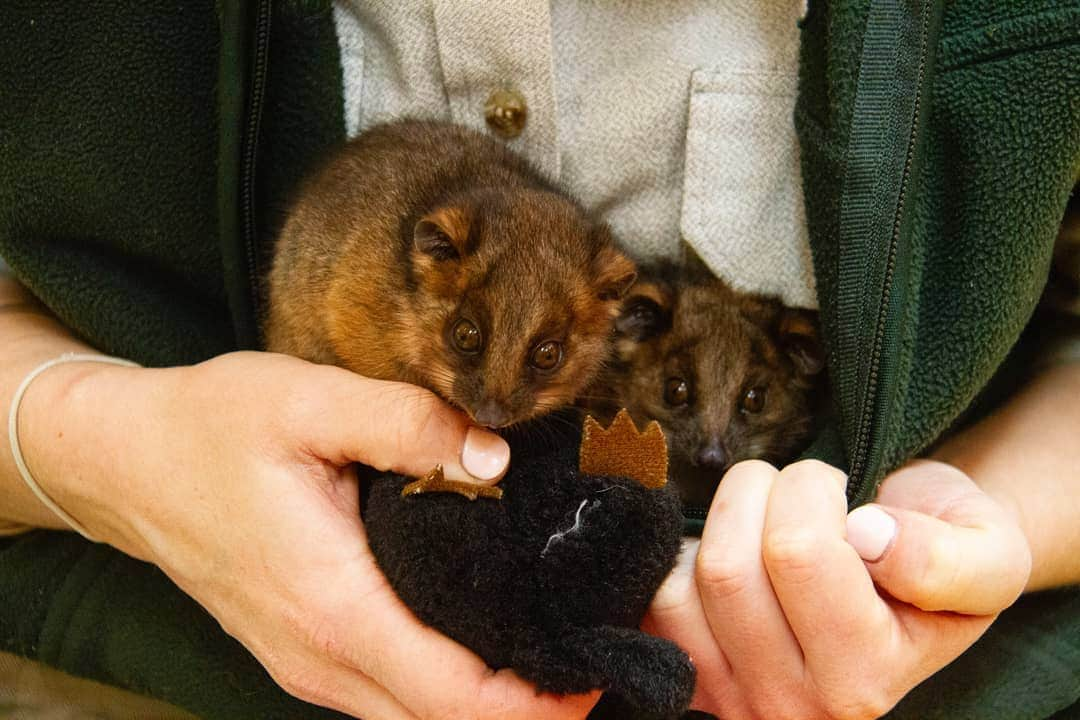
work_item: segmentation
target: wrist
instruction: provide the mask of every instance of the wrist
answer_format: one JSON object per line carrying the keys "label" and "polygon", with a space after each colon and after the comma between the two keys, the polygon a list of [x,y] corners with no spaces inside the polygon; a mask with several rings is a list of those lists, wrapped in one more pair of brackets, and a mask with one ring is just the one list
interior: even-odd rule
{"label": "wrist", "polygon": [[[125,531],[124,506],[132,497],[125,471],[127,448],[136,444],[140,418],[146,416],[137,412],[134,403],[140,394],[138,387],[148,370],[87,361],[63,363],[50,368],[34,379],[24,395],[19,412],[19,438],[24,460],[33,478],[49,498],[86,528],[96,539],[116,546],[132,554],[139,554]],[[48,508],[38,502],[45,527],[67,528],[66,524]]]}

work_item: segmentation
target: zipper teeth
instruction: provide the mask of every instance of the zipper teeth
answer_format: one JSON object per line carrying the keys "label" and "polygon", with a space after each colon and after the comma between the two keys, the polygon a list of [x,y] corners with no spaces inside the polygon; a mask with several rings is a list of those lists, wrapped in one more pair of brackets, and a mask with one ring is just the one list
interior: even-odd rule
{"label": "zipper teeth", "polygon": [[869,448],[870,434],[874,416],[873,407],[877,401],[880,366],[889,306],[888,301],[896,265],[896,258],[906,194],[913,162],[921,106],[922,82],[925,72],[927,52],[927,28],[931,10],[924,4],[922,21],[920,55],[916,78],[916,90],[912,119],[892,233],[889,245],[883,286],[876,324],[867,383],[867,390],[860,413],[860,418],[851,468],[850,477],[859,479],[851,487],[860,489],[866,479],[861,476],[865,470]]}
{"label": "zipper teeth", "polygon": [[262,107],[265,91],[267,52],[269,39],[270,5],[269,0],[263,0],[259,3],[255,37],[255,46],[251,93],[249,99],[249,119],[243,156],[243,173],[241,202],[243,222],[243,234],[248,273],[250,299],[254,321],[258,326],[259,308],[260,303],[257,260],[255,214],[255,177],[256,151],[260,131]]}
{"label": "zipper teeth", "polygon": [[703,508],[698,506],[692,506],[683,508],[683,516],[688,519],[703,520],[707,518],[707,508]]}

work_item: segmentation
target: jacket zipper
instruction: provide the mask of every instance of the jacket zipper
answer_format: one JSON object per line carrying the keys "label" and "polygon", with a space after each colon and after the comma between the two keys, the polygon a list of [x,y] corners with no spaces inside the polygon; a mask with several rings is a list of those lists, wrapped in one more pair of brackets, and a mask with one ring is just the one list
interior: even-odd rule
{"label": "jacket zipper", "polygon": [[869,357],[869,368],[866,390],[858,415],[857,431],[850,458],[848,494],[849,499],[862,498],[867,490],[866,486],[871,477],[867,468],[876,424],[885,410],[880,379],[882,354],[886,336],[891,297],[902,225],[919,130],[923,88],[927,68],[929,27],[932,11],[927,2],[921,17],[919,56],[915,78],[915,93],[898,196],[887,253],[885,270],[880,293],[880,300]]}
{"label": "jacket zipper", "polygon": [[707,515],[707,508],[695,505],[686,507],[683,510],[684,519],[704,521]]}
{"label": "jacket zipper", "polygon": [[254,326],[252,330],[254,342],[258,343],[261,299],[259,277],[259,257],[256,206],[256,165],[261,119],[266,88],[271,14],[271,0],[260,0],[256,9],[255,33],[248,104],[247,122],[241,163],[241,215],[243,243],[248,277],[248,288]]}

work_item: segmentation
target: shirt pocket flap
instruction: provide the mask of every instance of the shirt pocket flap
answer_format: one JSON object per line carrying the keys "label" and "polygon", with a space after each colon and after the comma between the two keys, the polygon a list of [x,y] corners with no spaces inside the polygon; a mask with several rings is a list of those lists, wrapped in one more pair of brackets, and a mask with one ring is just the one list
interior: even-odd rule
{"label": "shirt pocket flap", "polygon": [[788,306],[817,308],[812,262],[807,234],[799,162],[799,151],[793,120],[798,81],[796,74],[761,71],[697,71],[692,74],[680,228],[683,238],[715,273],[739,290],[777,296]]}

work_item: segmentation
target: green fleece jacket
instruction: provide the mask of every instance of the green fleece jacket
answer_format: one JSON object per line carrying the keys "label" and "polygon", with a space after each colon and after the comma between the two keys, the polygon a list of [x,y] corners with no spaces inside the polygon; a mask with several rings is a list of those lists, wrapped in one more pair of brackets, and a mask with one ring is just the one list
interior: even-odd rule
{"label": "green fleece jacket", "polygon": [[[850,472],[851,503],[868,501],[885,472],[925,449],[962,417],[1017,343],[1045,282],[1055,233],[1080,170],[1080,4],[1063,0],[839,0],[812,2],[802,30],[800,94],[795,118],[802,148],[806,206],[838,420],[823,431],[811,452]],[[328,1],[99,1],[92,9],[7,0],[0,9],[0,253],[19,278],[63,320],[99,349],[155,366],[194,362],[233,349],[258,347],[259,280],[292,188],[310,165],[344,137],[340,65]],[[156,569],[69,534],[42,532],[0,542],[0,648],[33,657],[70,672],[157,696],[209,718],[318,718],[335,716],[286,697],[246,651]],[[892,712],[896,718],[1048,718],[1080,699],[1080,591],[1064,590],[1021,599],[968,653],[914,691]]]}

